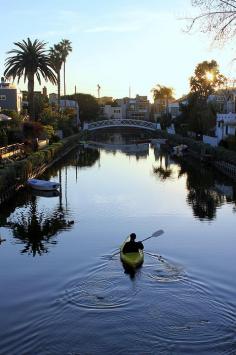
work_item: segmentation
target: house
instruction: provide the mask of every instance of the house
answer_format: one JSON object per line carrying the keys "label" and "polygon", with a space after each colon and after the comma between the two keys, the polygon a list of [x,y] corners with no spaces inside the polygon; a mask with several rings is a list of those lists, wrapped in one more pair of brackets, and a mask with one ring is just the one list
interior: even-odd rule
{"label": "house", "polygon": [[172,99],[167,102],[166,99],[156,99],[153,105],[154,115],[154,119],[156,120],[162,116],[162,115],[166,114],[170,115],[172,119],[174,119],[178,117],[181,113],[180,106],[181,104],[186,105],[187,103],[187,97],[185,96],[177,100]]}
{"label": "house", "polygon": [[208,102],[216,102],[218,109],[216,120],[215,135],[218,143],[223,140],[230,136],[235,135],[236,131],[236,88],[225,88],[227,89],[218,90],[218,92],[213,95],[209,95]]}
{"label": "house", "polygon": [[144,96],[136,95],[136,97],[134,98],[130,98],[127,100],[126,113],[126,118],[131,119],[138,119],[148,121],[150,117],[150,103],[147,97],[148,96]]}
{"label": "house", "polygon": [[219,90],[213,95],[210,95],[208,99],[208,102],[214,102],[217,104],[219,113],[228,113],[233,112],[231,113],[236,113],[236,88],[227,88]]}
{"label": "house", "polygon": [[[76,124],[77,126],[80,125],[79,110],[79,106],[78,102],[74,100],[62,99],[60,101],[60,110],[62,111],[68,108],[70,109],[74,109],[75,111],[76,120]],[[49,104],[57,106],[58,104],[58,95],[55,93],[50,93],[49,96]]]}
{"label": "house", "polygon": [[103,115],[108,119],[120,119],[124,118],[122,114],[123,113],[122,108],[123,107],[119,106],[105,105],[103,109]]}
{"label": "house", "polygon": [[149,120],[150,112],[150,105],[149,101],[146,96],[142,96],[136,95],[136,97],[134,98],[128,98],[126,97],[121,99],[117,99],[112,103],[114,104],[105,105],[103,108],[103,115],[108,119],[113,119],[111,118],[118,119],[132,119]]}
{"label": "house", "polygon": [[78,126],[80,125],[79,110],[79,106],[77,101],[73,100],[60,100],[60,110],[62,111],[69,108],[69,109],[73,109],[75,112],[76,122],[76,126]]}
{"label": "house", "polygon": [[217,139],[218,144],[221,140],[223,140],[229,136],[232,135],[234,136],[236,133],[236,113],[230,113],[232,112],[224,114],[218,113],[217,114],[216,123],[215,134],[217,138]]}
{"label": "house", "polygon": [[108,105],[112,103],[113,101],[113,97],[105,96],[103,97],[101,97],[96,100],[98,100],[98,104],[102,106]]}
{"label": "house", "polygon": [[9,110],[13,110],[19,112],[21,111],[22,105],[22,94],[20,90],[13,84],[5,81],[5,80],[2,76],[0,84],[0,107],[3,111],[4,109]]}
{"label": "house", "polygon": [[59,96],[55,93],[50,93],[49,96],[49,104],[57,105],[58,101],[57,103],[58,97]]}

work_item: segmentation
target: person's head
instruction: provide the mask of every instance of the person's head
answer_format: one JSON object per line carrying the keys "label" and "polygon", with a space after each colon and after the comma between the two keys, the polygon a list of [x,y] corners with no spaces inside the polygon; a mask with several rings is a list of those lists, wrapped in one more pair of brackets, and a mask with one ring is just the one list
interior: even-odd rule
{"label": "person's head", "polygon": [[136,234],[135,233],[131,233],[130,236],[130,240],[133,241],[136,239]]}

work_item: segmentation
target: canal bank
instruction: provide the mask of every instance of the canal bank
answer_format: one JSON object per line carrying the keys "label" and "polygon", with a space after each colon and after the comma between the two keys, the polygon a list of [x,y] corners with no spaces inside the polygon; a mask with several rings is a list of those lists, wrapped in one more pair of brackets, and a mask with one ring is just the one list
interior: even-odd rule
{"label": "canal bank", "polygon": [[27,180],[38,176],[65,156],[76,147],[81,137],[81,133],[68,137],[64,139],[30,155],[25,159],[15,162],[9,164],[3,168],[0,172],[0,204],[12,197],[13,194],[26,184]]}
{"label": "canal bank", "polygon": [[170,146],[172,147],[178,145],[183,144],[188,146],[188,154],[194,158],[202,162],[213,166],[222,173],[236,181],[236,152],[228,150],[222,147],[213,147],[200,141],[197,141],[187,137],[183,137],[177,134],[173,135],[166,133],[168,132],[159,131],[157,135],[158,138],[162,138],[167,139]]}

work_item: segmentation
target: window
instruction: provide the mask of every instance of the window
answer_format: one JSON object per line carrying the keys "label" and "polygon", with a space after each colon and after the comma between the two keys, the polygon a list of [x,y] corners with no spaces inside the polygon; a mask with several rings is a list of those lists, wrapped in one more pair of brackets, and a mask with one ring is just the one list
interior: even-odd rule
{"label": "window", "polygon": [[0,95],[0,99],[1,101],[5,101],[6,99],[6,95]]}

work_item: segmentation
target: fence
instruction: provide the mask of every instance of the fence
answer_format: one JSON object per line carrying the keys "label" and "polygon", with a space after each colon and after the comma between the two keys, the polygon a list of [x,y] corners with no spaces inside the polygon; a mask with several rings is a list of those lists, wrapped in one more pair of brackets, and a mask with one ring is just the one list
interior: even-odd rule
{"label": "fence", "polygon": [[218,145],[218,141],[217,137],[214,137],[203,135],[203,143],[211,145],[213,147],[219,146]]}

